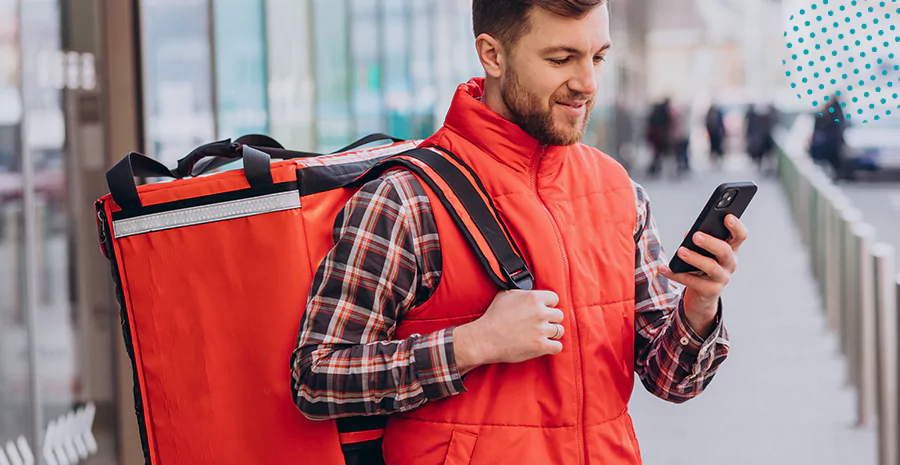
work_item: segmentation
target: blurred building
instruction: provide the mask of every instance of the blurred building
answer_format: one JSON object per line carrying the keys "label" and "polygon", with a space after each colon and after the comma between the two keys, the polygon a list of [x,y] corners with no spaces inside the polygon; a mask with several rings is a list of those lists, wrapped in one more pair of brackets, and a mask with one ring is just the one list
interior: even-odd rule
{"label": "blurred building", "polygon": [[[129,151],[141,151],[170,165],[205,141],[265,132],[293,149],[329,151],[370,132],[384,132],[403,138],[423,138],[439,127],[457,84],[482,73],[474,53],[469,0],[0,0],[0,445],[23,434],[36,450],[48,422],[87,401],[98,404],[95,431],[102,451],[90,463],[142,463],[131,392],[132,375],[123,347],[108,264],[99,251],[92,202],[106,192],[105,171]],[[645,103],[645,3],[616,1],[612,6],[614,50],[605,66],[601,92],[587,141],[616,156],[637,139],[635,130]]]}

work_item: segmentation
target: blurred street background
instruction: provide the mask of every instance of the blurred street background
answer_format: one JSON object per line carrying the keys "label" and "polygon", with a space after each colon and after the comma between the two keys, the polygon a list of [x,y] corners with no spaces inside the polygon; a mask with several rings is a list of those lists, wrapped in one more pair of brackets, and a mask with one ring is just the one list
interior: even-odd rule
{"label": "blurred street background", "polygon": [[[132,383],[107,261],[99,251],[92,201],[106,193],[105,171],[130,151],[145,153],[170,166],[200,144],[250,133],[268,134],[290,149],[326,152],[376,131],[407,139],[425,138],[440,126],[457,84],[484,74],[474,54],[470,0],[0,0],[0,448],[21,436],[37,451],[50,421],[89,402],[98,406],[93,428],[100,449],[83,464],[143,464],[133,407]],[[796,207],[809,208],[788,194],[796,180],[785,178],[785,163],[799,163],[876,228],[875,240],[900,247],[900,117],[834,122],[831,114],[796,97],[782,60],[791,60],[785,39],[790,17],[813,2],[786,0],[613,0],[611,7],[613,48],[604,65],[601,88],[585,141],[618,159],[649,192],[667,251],[674,251],[714,188],[723,181],[754,180],[761,189],[744,217],[752,237],[740,255],[741,266],[724,296],[725,320],[732,337],[732,354],[704,395],[684,405],[671,405],[649,396],[638,382],[631,409],[647,465],[716,464],[879,464],[877,420],[861,413],[853,357],[844,355],[838,329],[829,318],[814,255]],[[878,62],[886,68],[900,63],[885,52]]]}

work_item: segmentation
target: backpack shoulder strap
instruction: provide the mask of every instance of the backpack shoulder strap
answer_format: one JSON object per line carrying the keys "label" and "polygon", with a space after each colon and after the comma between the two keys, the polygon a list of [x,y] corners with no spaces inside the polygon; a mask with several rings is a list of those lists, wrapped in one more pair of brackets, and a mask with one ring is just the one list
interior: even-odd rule
{"label": "backpack shoulder strap", "polygon": [[[529,290],[533,288],[533,276],[497,212],[483,185],[472,169],[453,153],[441,147],[415,148],[385,158],[348,183],[343,187],[358,187],[380,176],[388,170],[400,168],[411,171],[434,192],[448,212],[492,280],[502,289],[510,290],[514,289]],[[363,450],[372,441],[381,437],[388,416],[350,417],[338,419],[337,424],[344,454],[352,454],[356,449]]]}
{"label": "backpack shoulder strap", "polygon": [[510,290],[514,289],[529,290],[533,288],[533,276],[497,212],[483,185],[472,169],[450,151],[440,147],[412,149],[386,158],[349,184],[358,186],[378,177],[389,169],[402,168],[412,172],[432,189],[462,233],[491,279],[502,289]]}

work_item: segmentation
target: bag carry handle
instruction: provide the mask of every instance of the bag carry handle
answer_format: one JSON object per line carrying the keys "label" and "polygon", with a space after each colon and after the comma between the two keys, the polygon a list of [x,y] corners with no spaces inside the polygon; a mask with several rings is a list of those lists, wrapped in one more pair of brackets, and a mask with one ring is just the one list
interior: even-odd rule
{"label": "bag carry handle", "polygon": [[[236,153],[241,146],[248,145],[260,149],[264,148],[284,150],[284,148],[280,143],[268,136],[256,134],[251,134],[240,137],[232,143],[229,140],[227,150],[220,145],[223,141],[206,145],[199,147],[177,162],[176,172],[179,178],[191,176],[198,176],[240,158]],[[270,153],[271,158],[281,158]]]}
{"label": "bag carry handle", "polygon": [[[171,170],[158,161],[136,152],[131,152],[107,172],[106,176],[111,195],[116,203],[124,210],[142,207],[134,177],[161,177],[180,178],[184,177],[180,171],[184,166]],[[233,145],[228,139],[204,145],[202,149],[207,152],[218,153],[231,159],[243,158],[245,175],[251,187],[266,187],[273,183],[270,169],[271,157],[266,153],[248,146],[244,146],[240,153],[232,149]]]}
{"label": "bag carry handle", "polygon": [[[227,139],[202,145],[178,161],[176,168],[170,169],[158,161],[136,152],[131,152],[106,173],[107,182],[114,201],[124,210],[142,207],[134,177],[164,177],[178,179],[190,176],[197,176],[238,159],[243,159],[245,175],[251,187],[266,187],[273,183],[270,168],[271,158],[284,159],[307,158],[321,156],[319,153],[285,150],[281,144],[268,136],[252,134],[241,137],[234,141]],[[404,141],[388,135],[377,133],[365,137],[333,153],[347,152],[377,141],[389,140],[396,143]]]}
{"label": "bag carry handle", "polygon": [[[209,144],[198,148],[185,157],[178,161],[177,172],[183,177],[201,175],[211,170],[232,162],[238,158],[232,154],[245,146],[252,146],[258,149],[275,149],[266,151],[272,158],[283,159],[289,159],[312,158],[324,155],[323,153],[285,150],[283,146],[273,139],[262,135],[248,135],[235,140],[230,148],[231,154],[214,144]],[[404,141],[385,134],[375,133],[364,137],[342,148],[330,153],[334,154],[352,151],[358,148],[374,142],[389,140],[395,143]],[[213,157],[210,161],[205,163],[199,163],[203,158]]]}

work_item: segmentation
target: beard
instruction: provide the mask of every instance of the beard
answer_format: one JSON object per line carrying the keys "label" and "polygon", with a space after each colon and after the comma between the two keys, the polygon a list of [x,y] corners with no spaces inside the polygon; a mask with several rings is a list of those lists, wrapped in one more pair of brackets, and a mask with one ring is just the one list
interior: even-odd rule
{"label": "beard", "polygon": [[[565,92],[561,91],[554,93],[546,104],[546,109],[538,96],[530,92],[521,82],[517,73],[510,69],[506,80],[501,83],[501,98],[512,116],[512,121],[543,145],[560,146],[571,145],[579,142],[584,135],[590,118],[590,114],[595,99],[584,94],[569,91]],[[558,123],[554,119],[553,112],[554,106],[558,101],[585,100],[585,113],[574,125],[564,119]]]}

